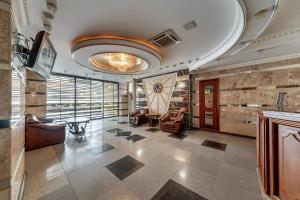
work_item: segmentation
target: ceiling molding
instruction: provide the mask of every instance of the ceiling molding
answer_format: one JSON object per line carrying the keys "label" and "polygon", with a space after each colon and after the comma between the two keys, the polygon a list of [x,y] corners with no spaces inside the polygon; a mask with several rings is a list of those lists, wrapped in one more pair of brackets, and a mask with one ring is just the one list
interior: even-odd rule
{"label": "ceiling molding", "polygon": [[262,46],[266,46],[270,45],[271,46],[275,46],[285,44],[295,40],[300,40],[300,27],[297,27],[295,28],[283,31],[273,34],[268,35],[263,37],[261,37],[254,41],[253,42],[245,51],[247,51],[251,49],[255,49],[262,48]]}
{"label": "ceiling molding", "polygon": [[214,49],[208,53],[200,57],[198,61],[190,65],[189,68],[190,70],[194,70],[198,69],[203,65],[217,58],[226,52],[230,49],[238,42],[244,31],[246,26],[246,11],[245,6],[243,2],[239,0],[237,0],[236,3],[236,15],[234,25],[231,31],[225,40],[218,46]]}
{"label": "ceiling molding", "polygon": [[203,71],[207,72],[223,70],[227,69],[231,69],[243,67],[256,65],[268,63],[281,61],[286,60],[294,59],[296,58],[300,58],[300,53],[295,53],[297,54],[286,55],[274,57],[263,59],[252,61],[242,63],[220,67],[209,69],[208,68],[201,70],[195,71],[195,73],[198,73]]}

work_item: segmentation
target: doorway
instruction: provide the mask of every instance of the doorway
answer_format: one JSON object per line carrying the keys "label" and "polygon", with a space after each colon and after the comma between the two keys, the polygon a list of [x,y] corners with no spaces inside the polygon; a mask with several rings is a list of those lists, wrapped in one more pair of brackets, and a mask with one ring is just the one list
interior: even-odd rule
{"label": "doorway", "polygon": [[203,129],[215,131],[219,131],[219,79],[211,79],[213,80],[208,80],[200,81],[199,86],[199,112],[200,128]]}

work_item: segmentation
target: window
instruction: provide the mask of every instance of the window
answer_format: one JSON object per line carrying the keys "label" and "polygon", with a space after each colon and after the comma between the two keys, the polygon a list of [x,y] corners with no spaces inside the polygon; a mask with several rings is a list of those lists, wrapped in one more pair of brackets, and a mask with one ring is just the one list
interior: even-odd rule
{"label": "window", "polygon": [[110,83],[104,83],[104,117],[118,116],[117,115],[119,114],[119,103],[118,98],[119,94],[118,89],[118,84]]}
{"label": "window", "polygon": [[92,79],[91,84],[91,119],[96,119],[103,118],[103,82],[97,81],[93,81]]}
{"label": "window", "polygon": [[90,80],[80,79],[76,79],[76,116],[79,117],[85,117],[90,118],[91,105]]}
{"label": "window", "polygon": [[118,83],[105,82],[101,81],[70,77],[58,76],[53,76],[47,80],[47,117],[52,118],[58,121],[62,121],[66,118],[75,117],[86,117],[92,119],[98,119],[106,117],[111,117],[118,116],[119,105],[118,98],[119,94],[118,89],[119,86]]}

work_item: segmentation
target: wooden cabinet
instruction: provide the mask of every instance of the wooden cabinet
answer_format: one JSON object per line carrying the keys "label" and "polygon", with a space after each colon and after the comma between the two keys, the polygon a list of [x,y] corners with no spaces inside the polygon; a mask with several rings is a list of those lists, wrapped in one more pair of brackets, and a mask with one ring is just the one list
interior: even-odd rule
{"label": "wooden cabinet", "polygon": [[262,190],[269,198],[276,200],[300,200],[300,122],[297,117],[294,122],[290,117],[286,120],[283,115],[275,115],[265,114],[258,114],[257,129],[257,165],[260,177]]}

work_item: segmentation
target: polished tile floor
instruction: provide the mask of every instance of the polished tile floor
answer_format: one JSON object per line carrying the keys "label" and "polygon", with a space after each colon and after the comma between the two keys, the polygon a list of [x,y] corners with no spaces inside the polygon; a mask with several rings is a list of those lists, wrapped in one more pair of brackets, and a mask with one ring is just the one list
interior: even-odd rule
{"label": "polished tile floor", "polygon": [[65,144],[61,144],[32,151],[26,153],[26,182],[24,200],[30,200],[40,199],[47,200],[126,200],[149,199],[192,199],[225,200],[252,200],[261,199],[259,185],[256,171],[255,140],[233,136],[196,130],[186,131],[186,138],[173,138],[167,133],[151,129],[147,125],[138,127],[130,126],[125,118],[121,117],[113,119],[107,119],[91,122],[87,128],[87,140],[82,142],[75,141],[72,135],[66,138]]}

